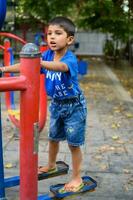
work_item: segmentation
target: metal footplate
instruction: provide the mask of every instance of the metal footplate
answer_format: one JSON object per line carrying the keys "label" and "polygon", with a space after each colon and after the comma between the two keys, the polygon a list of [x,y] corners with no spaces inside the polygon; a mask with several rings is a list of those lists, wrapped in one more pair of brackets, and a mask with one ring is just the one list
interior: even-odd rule
{"label": "metal footplate", "polygon": [[47,172],[46,174],[46,172],[39,174],[38,175],[38,180],[41,180],[57,176],[64,175],[68,173],[69,167],[65,162],[61,161],[57,161],[56,164],[56,170],[55,170],[52,172]]}
{"label": "metal footplate", "polygon": [[62,198],[72,195],[78,194],[83,192],[92,191],[97,187],[97,182],[92,178],[88,176],[84,176],[82,177],[83,181],[83,185],[78,191],[74,192],[67,192],[67,191],[62,193],[62,192],[59,191],[60,189],[64,187],[65,184],[59,184],[50,186],[50,190],[53,194],[54,192],[55,197],[58,198]]}

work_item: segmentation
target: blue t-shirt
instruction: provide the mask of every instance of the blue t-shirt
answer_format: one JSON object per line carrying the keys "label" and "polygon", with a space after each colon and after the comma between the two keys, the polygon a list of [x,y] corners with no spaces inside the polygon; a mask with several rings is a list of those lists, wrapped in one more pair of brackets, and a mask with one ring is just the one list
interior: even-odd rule
{"label": "blue t-shirt", "polygon": [[[78,64],[76,56],[69,50],[68,49],[64,56],[60,59],[60,62],[66,63],[70,71],[66,72],[60,72],[52,71],[42,68],[41,69],[41,73],[42,73],[46,74],[46,78],[45,83],[47,94],[53,98],[59,99],[63,99],[70,98],[74,97],[81,93],[81,90],[78,83]],[[42,54],[42,59],[46,61],[52,61],[54,58],[54,53],[53,51],[49,49]]]}

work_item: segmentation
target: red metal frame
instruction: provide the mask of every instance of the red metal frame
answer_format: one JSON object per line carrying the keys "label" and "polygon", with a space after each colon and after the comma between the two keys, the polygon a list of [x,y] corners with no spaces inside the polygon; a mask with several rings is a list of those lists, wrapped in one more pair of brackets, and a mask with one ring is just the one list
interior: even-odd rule
{"label": "red metal frame", "polygon": [[21,63],[21,74],[27,77],[27,90],[21,92],[21,101],[20,108],[21,112],[20,116],[21,122],[20,121],[21,126],[20,131],[21,129],[20,150],[20,188],[21,186],[20,193],[20,200],[36,200],[37,198],[37,190],[38,186],[37,182],[38,178],[38,169],[37,171],[38,163],[38,153],[35,148],[35,142],[37,142],[35,138],[36,137],[38,137],[38,135],[35,136],[37,130],[34,130],[34,126],[36,126],[39,121],[39,98],[40,76],[40,58],[26,59],[28,58],[22,58],[20,59]]}
{"label": "red metal frame", "polygon": [[[45,77],[42,73],[40,76],[40,96],[39,111],[40,109],[39,116],[39,133],[44,127],[46,122],[47,112],[47,99],[46,90],[44,85],[45,83]],[[10,54],[8,50],[10,47],[10,42],[9,40],[5,40],[4,45],[3,47],[1,44],[0,48],[4,50],[4,65],[6,66],[10,65]],[[25,41],[19,37],[11,33],[2,32],[1,31],[0,36],[2,36],[14,39],[22,43],[22,44],[26,44],[26,41]],[[6,92],[5,97],[5,101],[7,109],[11,110],[10,93],[11,92]],[[9,114],[9,116],[14,125],[19,128],[20,127],[20,123],[18,119],[16,119],[14,115]],[[42,52],[47,49],[47,46],[40,46],[40,51]],[[9,77],[10,75],[6,73],[6,76]]]}
{"label": "red metal frame", "polygon": [[[46,122],[47,110],[47,96],[45,86],[45,76],[44,74],[40,74],[40,106],[39,111],[40,109],[39,116],[39,132],[42,130]],[[43,45],[41,46],[40,47],[40,52],[42,53],[48,49],[48,46],[47,45]],[[44,115],[45,112],[45,117]]]}
{"label": "red metal frame", "polygon": [[25,58],[22,54],[20,61],[21,64],[20,69],[20,76],[18,77],[9,77],[1,78],[0,81],[0,91],[21,90],[20,105],[20,160],[20,200],[37,200],[37,181],[38,177],[37,177],[38,155],[37,147],[38,139],[38,130],[37,126],[39,121],[39,98],[40,76],[40,59],[39,57],[31,58]]}
{"label": "red metal frame", "polygon": [[[10,52],[7,50],[11,47],[10,42],[7,38],[4,42],[4,64],[5,66],[9,66],[10,64]],[[5,103],[8,110],[12,109],[11,108],[10,96],[10,92],[6,91],[8,92],[5,92]],[[15,118],[15,116],[9,114],[10,119],[13,123],[14,124],[19,128],[20,124],[19,125],[19,120]],[[7,73],[3,76],[7,77],[10,77],[10,73]]]}
{"label": "red metal frame", "polygon": [[4,32],[0,32],[0,36],[2,36],[14,39],[18,41],[23,44],[26,44],[26,41],[15,35],[11,33]]}

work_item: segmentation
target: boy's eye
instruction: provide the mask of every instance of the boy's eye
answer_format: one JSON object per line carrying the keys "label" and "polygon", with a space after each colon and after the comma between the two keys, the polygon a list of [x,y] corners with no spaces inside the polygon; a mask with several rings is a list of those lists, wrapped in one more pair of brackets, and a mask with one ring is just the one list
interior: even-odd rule
{"label": "boy's eye", "polygon": [[61,32],[56,32],[57,35],[61,35],[63,33]]}
{"label": "boy's eye", "polygon": [[62,32],[60,31],[57,31],[53,32],[47,32],[47,35],[51,36],[52,35],[62,35]]}

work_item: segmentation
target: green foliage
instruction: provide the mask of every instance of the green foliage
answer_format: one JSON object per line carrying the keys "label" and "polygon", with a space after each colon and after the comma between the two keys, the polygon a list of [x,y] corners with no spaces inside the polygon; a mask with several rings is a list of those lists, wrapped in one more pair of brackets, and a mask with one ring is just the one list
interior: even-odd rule
{"label": "green foliage", "polygon": [[105,44],[104,49],[103,48],[105,56],[112,56],[113,58],[114,54],[114,45],[112,40],[107,40]]}
{"label": "green foliage", "polygon": [[[38,22],[45,24],[52,18],[58,15],[66,16],[72,18],[79,28],[87,30],[89,29],[101,31],[107,33],[111,33],[114,40],[118,40],[118,39],[122,41],[127,42],[132,35],[133,37],[133,1],[129,0],[72,0],[63,1],[59,0],[37,0],[39,1],[33,0],[18,0],[17,3],[17,12],[16,16],[17,24],[25,23],[29,23],[31,28],[37,28]],[[127,10],[124,9],[127,8]]]}
{"label": "green foliage", "polygon": [[68,11],[71,6],[73,2],[76,2],[73,0],[62,1],[60,0],[51,0],[53,1],[45,0],[37,0],[39,1],[33,0],[20,0],[18,1],[17,10],[17,17],[18,23],[21,23],[25,21],[30,23],[30,25],[34,25],[34,23],[35,21],[42,22],[46,24],[52,18],[58,15],[70,16],[69,15],[69,11]]}
{"label": "green foliage", "polygon": [[[129,12],[125,12],[123,6],[123,0],[119,1],[111,0],[103,0],[105,1],[99,0],[89,0],[84,4],[81,12],[81,16],[82,16],[78,21],[79,26],[86,28],[90,28],[93,30],[99,30],[103,32],[110,33],[112,33],[114,39],[119,39],[123,41],[127,41],[129,37],[130,34],[131,36],[133,32],[131,30],[133,29],[132,16]],[[88,16],[87,14],[88,12]]]}

